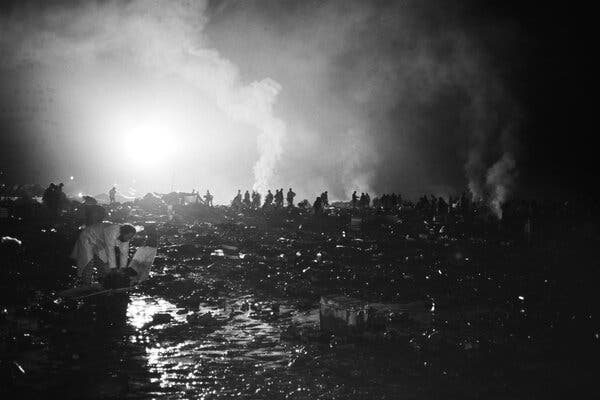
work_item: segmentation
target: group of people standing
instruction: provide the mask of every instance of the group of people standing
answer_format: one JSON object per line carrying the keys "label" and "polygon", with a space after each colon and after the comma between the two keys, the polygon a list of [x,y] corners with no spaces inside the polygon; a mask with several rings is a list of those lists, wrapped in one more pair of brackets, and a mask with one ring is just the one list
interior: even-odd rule
{"label": "group of people standing", "polygon": [[352,195],[352,201],[351,199],[352,208],[368,208],[370,205],[371,200],[369,194],[367,193],[361,193],[360,199],[359,196],[358,198],[357,191],[354,191]]}
{"label": "group of people standing", "polygon": [[[203,204],[209,207],[213,207],[213,202],[214,196],[209,192],[211,191],[207,190],[204,196],[201,196],[199,192],[194,189],[192,189],[191,194],[191,196],[195,196],[195,202]],[[180,200],[183,202],[186,200],[182,199]],[[185,197],[188,194],[184,194]]]}
{"label": "group of people standing", "polygon": [[[251,195],[247,189],[242,197],[241,189],[238,192],[231,202],[231,206],[235,208],[259,209],[261,206],[261,194],[258,192],[253,190]],[[265,196],[265,200],[262,207],[269,207],[284,208],[284,188],[276,189],[275,195],[269,189]],[[294,199],[296,194],[290,187],[285,197],[288,207],[294,207]]]}
{"label": "group of people standing", "polygon": [[373,199],[373,208],[382,208],[387,211],[396,210],[402,205],[402,198],[400,194],[396,195],[396,193],[390,194],[384,194],[379,198]]}
{"label": "group of people standing", "polygon": [[317,214],[322,214],[324,210],[325,207],[329,206],[328,193],[328,191],[324,191],[320,196],[318,196],[313,204],[313,209],[316,215]]}
{"label": "group of people standing", "polygon": [[204,196],[200,196],[199,192],[197,192],[194,188],[191,193],[193,194],[191,195],[196,195],[196,202],[198,203],[202,203],[207,206],[212,207],[213,207],[213,202],[214,196],[209,192],[211,191],[207,190]]}

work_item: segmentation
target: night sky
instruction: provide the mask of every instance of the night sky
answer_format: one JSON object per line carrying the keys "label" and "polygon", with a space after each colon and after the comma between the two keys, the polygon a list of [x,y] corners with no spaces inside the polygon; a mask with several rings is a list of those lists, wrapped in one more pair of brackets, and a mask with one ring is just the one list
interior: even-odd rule
{"label": "night sky", "polygon": [[238,188],[295,187],[301,199],[329,189],[331,198],[347,198],[353,189],[378,194],[394,191],[413,197],[425,192],[441,195],[458,192],[468,187],[486,197],[567,195],[594,192],[595,154],[590,126],[591,56],[591,13],[560,5],[506,1],[247,1],[191,2],[16,2],[3,5],[0,18],[0,162],[4,183],[61,181],[74,174],[71,190],[98,193],[115,183],[124,191],[212,189],[223,202]]}

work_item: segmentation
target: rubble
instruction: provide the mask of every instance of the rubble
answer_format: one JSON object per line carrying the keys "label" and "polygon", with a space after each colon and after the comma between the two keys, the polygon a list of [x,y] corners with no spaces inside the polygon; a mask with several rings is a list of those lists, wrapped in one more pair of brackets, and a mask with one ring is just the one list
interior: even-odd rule
{"label": "rubble", "polygon": [[[141,202],[115,205],[106,216],[141,225],[154,224],[161,241],[149,279],[125,294],[88,297],[59,295],[72,284],[75,274],[66,256],[85,215],[79,211],[66,212],[55,222],[31,219],[4,225],[0,236],[16,238],[2,243],[3,262],[13,253],[12,264],[3,264],[0,332],[2,361],[15,360],[27,373],[21,377],[8,374],[19,391],[27,390],[26,379],[37,379],[47,385],[69,382],[82,390],[76,370],[91,370],[108,388],[121,367],[128,380],[150,397],[187,391],[191,395],[233,384],[239,393],[268,393],[267,388],[311,387],[310,398],[330,398],[336,387],[356,388],[352,380],[367,379],[375,383],[363,393],[363,398],[393,397],[398,389],[393,382],[407,378],[403,385],[431,397],[439,397],[449,378],[457,385],[481,385],[512,398],[505,382],[534,394],[542,377],[525,384],[510,371],[525,371],[542,376],[540,359],[551,359],[549,373],[558,374],[561,357],[550,350],[567,338],[580,350],[598,343],[592,302],[585,300],[593,281],[585,271],[578,277],[566,277],[563,266],[577,257],[588,257],[593,246],[579,246],[577,255],[525,238],[521,241],[508,234],[471,229],[463,215],[432,215],[410,208],[394,211],[365,209],[356,217],[350,207],[329,207],[318,217],[302,210],[240,210],[191,204],[173,206],[173,219],[169,221],[166,204],[153,194]],[[40,366],[45,361],[56,364],[50,371],[70,371],[48,379]],[[360,219],[360,229],[352,230],[352,219]],[[357,398],[350,391],[338,398]],[[22,362],[32,353],[33,361]],[[99,343],[88,340],[94,334]]]}

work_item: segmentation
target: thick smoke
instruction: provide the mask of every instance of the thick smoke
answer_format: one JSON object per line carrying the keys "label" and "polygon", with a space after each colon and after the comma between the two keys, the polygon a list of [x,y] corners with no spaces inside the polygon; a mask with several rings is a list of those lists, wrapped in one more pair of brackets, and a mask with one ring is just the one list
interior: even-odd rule
{"label": "thick smoke", "polygon": [[[301,200],[329,189],[330,199],[348,199],[352,190],[369,191],[372,197],[392,190],[410,199],[427,192],[443,197],[469,187],[474,197],[486,201],[497,213],[515,185],[518,164],[516,108],[496,66],[494,45],[513,40],[511,28],[485,20],[471,20],[469,8],[452,2],[417,0],[393,1],[336,0],[322,1],[249,0],[239,1],[136,1],[128,2],[106,1],[76,6],[39,6],[19,9],[1,21],[0,47],[5,63],[41,65],[48,77],[60,69],[64,108],[71,107],[65,86],[96,80],[110,82],[115,73],[122,85],[135,92],[138,86],[125,80],[141,72],[170,85],[169,98],[175,102],[175,122],[199,113],[198,121],[215,106],[224,117],[214,117],[216,134],[210,136],[209,127],[195,120],[189,123],[190,135],[180,138],[189,157],[180,169],[209,170],[198,180],[211,188],[213,175],[223,182],[219,199],[251,184],[244,173],[253,169],[243,159],[252,156],[255,190],[292,186]],[[185,82],[202,101],[195,107],[179,107],[179,83],[171,84],[174,77]],[[244,136],[234,134],[240,130],[257,135],[251,152]],[[128,111],[139,97],[124,96],[120,101]],[[204,148],[206,161],[201,167],[192,153]],[[210,137],[212,141],[196,142],[190,136]],[[95,89],[82,94],[94,99]],[[108,103],[109,96],[91,104]],[[184,186],[195,185],[188,176]]]}
{"label": "thick smoke", "polygon": [[230,118],[254,128],[257,134],[258,160],[254,166],[255,188],[263,191],[267,188],[281,154],[281,141],[285,134],[285,124],[274,114],[273,105],[282,87],[270,77],[244,85],[236,65],[220,56],[218,51],[209,47],[204,33],[206,1],[152,1],[136,0],[129,2],[113,1],[58,5],[31,6],[18,8],[10,15],[0,20],[2,33],[0,47],[5,55],[3,62],[16,68],[32,65],[39,66],[42,71],[37,74],[47,74],[53,69],[75,66],[87,82],[103,78],[98,69],[107,69],[122,65],[128,69],[149,71],[158,80],[165,80],[174,75],[191,84],[200,92],[201,97],[213,102]]}
{"label": "thick smoke", "polygon": [[259,129],[258,146],[260,156],[253,168],[255,179],[253,189],[264,193],[269,187],[269,183],[273,177],[276,164],[281,157],[282,149],[281,141],[285,133],[285,124],[279,119],[274,117],[273,108],[274,101],[282,86],[270,78],[256,82],[231,94],[227,97],[218,99],[220,106],[231,116]]}
{"label": "thick smoke", "polygon": [[[347,199],[353,190],[371,191],[371,195],[395,191],[412,198],[427,192],[443,196],[460,191],[468,185],[475,196],[490,202],[503,201],[495,194],[502,192],[505,199],[513,185],[503,184],[503,190],[496,190],[494,179],[487,181],[488,171],[504,157],[514,157],[515,107],[498,76],[487,44],[479,42],[480,36],[509,37],[504,26],[489,26],[489,30],[477,35],[479,28],[468,30],[462,9],[449,3],[428,1],[364,1],[344,0],[293,2],[247,0],[224,2],[211,12],[207,32],[220,50],[247,71],[266,71],[286,88],[281,94],[278,108],[285,116],[290,134],[282,153],[282,162],[277,174],[283,182],[291,182],[303,194],[329,189],[331,197]],[[514,166],[504,175],[503,182],[514,176]]]}

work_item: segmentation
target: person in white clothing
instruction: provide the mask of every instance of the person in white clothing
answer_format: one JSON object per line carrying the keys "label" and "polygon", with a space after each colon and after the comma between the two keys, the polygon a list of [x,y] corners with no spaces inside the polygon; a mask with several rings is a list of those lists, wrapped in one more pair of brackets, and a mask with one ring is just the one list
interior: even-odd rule
{"label": "person in white clothing", "polygon": [[150,231],[143,246],[138,247],[128,267],[135,271],[136,275],[132,276],[130,282],[133,284],[141,283],[149,278],[150,269],[157,254],[158,238],[155,231]]}
{"label": "person in white clothing", "polygon": [[100,222],[87,227],[82,230],[76,243],[71,256],[76,262],[78,269],[77,274],[84,284],[91,284],[94,271],[95,269],[101,277],[105,275],[112,269],[119,268],[126,268],[128,263],[129,241],[136,235],[136,228],[129,224],[124,225]]}

